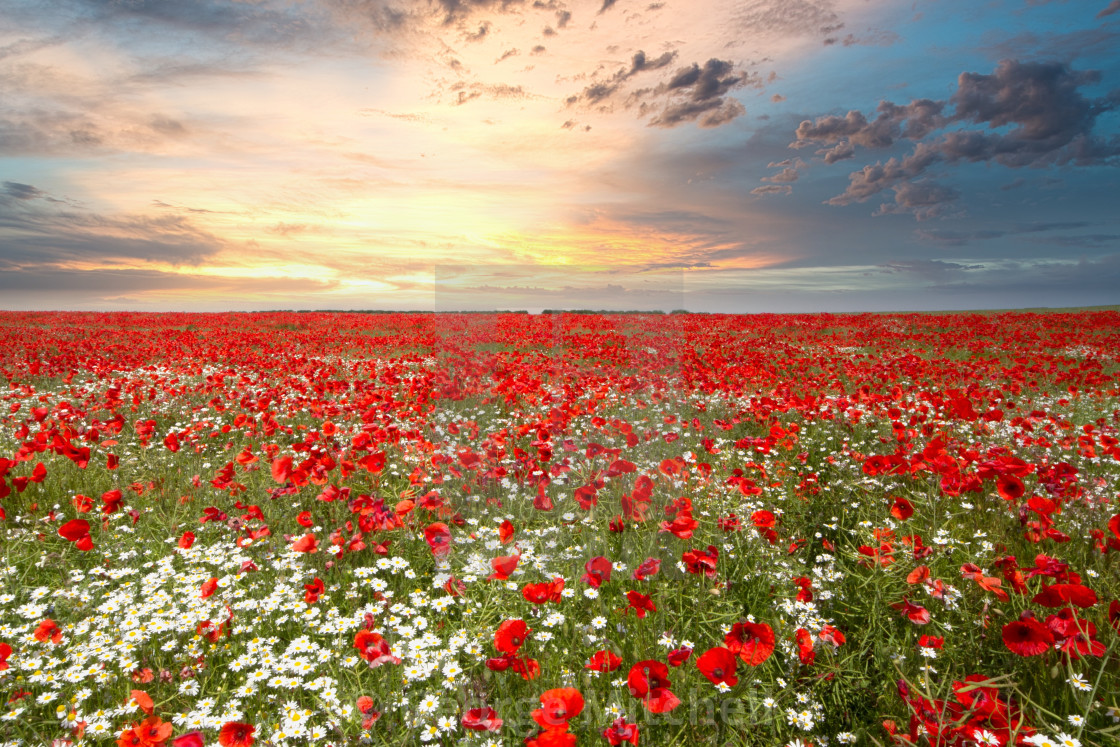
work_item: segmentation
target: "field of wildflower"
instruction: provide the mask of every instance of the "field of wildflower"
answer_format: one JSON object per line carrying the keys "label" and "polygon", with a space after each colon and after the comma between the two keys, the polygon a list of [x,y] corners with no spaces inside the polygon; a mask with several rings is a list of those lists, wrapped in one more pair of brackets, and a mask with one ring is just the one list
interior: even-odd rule
{"label": "field of wildflower", "polygon": [[0,313],[0,746],[34,746],[528,745],[1015,745],[1103,747],[1120,743],[1120,314],[1114,312],[923,315],[263,314]]}

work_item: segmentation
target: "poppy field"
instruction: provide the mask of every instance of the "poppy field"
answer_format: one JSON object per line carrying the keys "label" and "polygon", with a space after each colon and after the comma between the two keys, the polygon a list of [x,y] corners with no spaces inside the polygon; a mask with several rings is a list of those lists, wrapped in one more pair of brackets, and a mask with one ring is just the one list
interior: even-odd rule
{"label": "poppy field", "polygon": [[1120,742],[1120,312],[937,315],[383,314],[333,313],[176,314],[0,312],[0,746],[111,744],[147,747],[342,745],[893,745],[1102,747]]}

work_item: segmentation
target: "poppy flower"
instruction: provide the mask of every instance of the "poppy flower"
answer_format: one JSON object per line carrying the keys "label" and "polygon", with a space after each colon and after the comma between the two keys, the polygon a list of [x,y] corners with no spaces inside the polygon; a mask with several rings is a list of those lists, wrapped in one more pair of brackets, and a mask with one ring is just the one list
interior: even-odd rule
{"label": "poppy flower", "polygon": [[638,726],[627,722],[625,717],[619,717],[613,721],[611,725],[606,729],[602,733],[612,747],[616,747],[624,743],[628,743],[632,745],[638,745],[639,735],[639,731]]}
{"label": "poppy flower", "polygon": [[806,666],[811,666],[815,660],[814,642],[812,636],[809,631],[803,628],[798,628],[795,632],[795,638],[798,648],[798,653],[801,663]]}
{"label": "poppy flower", "polygon": [[914,508],[911,502],[903,497],[895,497],[894,502],[890,510],[890,514],[898,520],[903,521],[911,517],[914,512]]}
{"label": "poppy flower", "polygon": [[636,591],[628,591],[626,594],[629,604],[624,610],[634,609],[639,619],[644,618],[648,612],[656,612],[657,608],[649,596],[640,593]]}
{"label": "poppy flower", "polygon": [[103,503],[102,512],[107,515],[115,513],[120,510],[123,499],[123,493],[118,488],[110,491],[105,492],[101,497]]}
{"label": "poppy flower", "polygon": [[1006,624],[1002,627],[1002,639],[1007,649],[1020,656],[1034,656],[1043,654],[1053,645],[1054,639],[1047,627],[1032,617],[1026,617]]}
{"label": "poppy flower", "polygon": [[227,722],[222,726],[219,736],[219,742],[224,747],[250,747],[255,741],[254,735],[256,727],[250,724],[234,722]]}
{"label": "poppy flower", "polygon": [[12,649],[10,645],[6,643],[0,642],[0,671],[7,670],[10,666],[8,660],[12,653]]}
{"label": "poppy flower", "polygon": [[306,528],[309,528],[314,525],[314,521],[311,512],[306,510],[299,513],[296,518],[297,523]]}
{"label": "poppy flower", "polygon": [[174,738],[171,743],[173,747],[204,747],[205,743],[201,732],[197,731],[193,731]]}
{"label": "poppy flower", "polygon": [[718,548],[712,545],[709,545],[706,552],[698,550],[690,550],[682,554],[682,562],[684,562],[689,573],[696,574],[704,573],[708,577],[713,577],[717,574],[716,565],[718,558]]}
{"label": "poppy flower", "polygon": [[595,588],[599,588],[602,584],[610,581],[612,566],[611,562],[604,556],[597,556],[587,561],[585,565],[586,574],[582,576],[581,581],[588,583]]}
{"label": "poppy flower", "polygon": [[640,581],[644,581],[649,577],[655,575],[659,572],[661,560],[654,558],[647,558],[639,564],[632,574],[632,579]]}
{"label": "poppy flower", "polygon": [[834,648],[838,648],[846,642],[846,638],[842,631],[830,625],[825,625],[817,635],[822,640],[832,644]]}
{"label": "poppy flower", "polygon": [[293,551],[303,553],[313,553],[317,552],[318,546],[318,541],[315,535],[308,533],[294,542],[291,548]]}
{"label": "poppy flower", "polygon": [[696,665],[700,672],[714,684],[725,684],[730,687],[734,687],[738,681],[736,674],[737,660],[735,654],[727,648],[718,646],[710,649],[699,656],[696,661]]}
{"label": "poppy flower", "polygon": [[558,688],[546,691],[540,695],[541,708],[532,711],[532,717],[536,723],[546,730],[562,727],[567,728],[569,721],[579,715],[584,706],[584,699],[579,691],[574,688]]}
{"label": "poppy flower", "polygon": [[401,660],[393,655],[389,645],[380,634],[363,628],[356,634],[353,645],[357,648],[361,657],[366,660],[371,668],[375,668],[385,663],[399,664]]}
{"label": "poppy flower", "polygon": [[171,735],[173,728],[172,723],[166,723],[154,715],[148,717],[143,723],[134,724],[132,728],[124,732],[118,740],[118,744],[122,747],[163,747],[166,741]]}
{"label": "poppy flower", "polygon": [[522,590],[523,597],[528,601],[534,604],[543,604],[549,602],[559,603],[562,598],[561,594],[565,584],[563,577],[556,577],[550,582],[544,582],[531,584],[527,584]]}
{"label": "poppy flower", "polygon": [[774,650],[775,642],[773,630],[768,624],[762,623],[741,622],[734,624],[731,630],[724,638],[725,645],[731,652],[737,654],[748,666],[757,666],[767,660]]}
{"label": "poppy flower", "polygon": [[182,549],[188,549],[192,547],[196,537],[193,532],[185,531],[178,541],[178,547]]}
{"label": "poppy flower", "polygon": [[482,731],[499,732],[503,724],[503,720],[498,716],[496,711],[489,707],[469,709],[463,715],[461,721],[462,726],[468,730],[480,732]]}
{"label": "poppy flower", "polygon": [[59,535],[70,542],[74,542],[77,550],[84,551],[88,551],[93,549],[94,545],[89,531],[90,525],[88,521],[81,519],[74,519],[62,525],[58,531]]}
{"label": "poppy flower", "polygon": [[1022,497],[1025,491],[1024,483],[1017,476],[1009,474],[999,475],[997,482],[997,491],[1001,498],[1007,501],[1015,501]]}
{"label": "poppy flower", "polygon": [[931,615],[927,609],[921,606],[911,603],[905,596],[902,602],[892,604],[891,607],[901,611],[903,617],[905,617],[915,624],[920,625],[928,624],[931,619]]}
{"label": "poppy flower", "polygon": [[364,695],[358,697],[356,701],[356,706],[362,715],[367,715],[373,712],[375,705],[373,699],[369,696]]}
{"label": "poppy flower", "polygon": [[154,707],[154,703],[151,697],[145,691],[137,690],[132,690],[130,694],[131,698],[140,708],[146,715],[152,715]]}
{"label": "poppy flower", "polygon": [[200,599],[206,599],[214,594],[218,587],[218,579],[213,577],[203,583],[200,590]]}
{"label": "poppy flower", "polygon": [[670,711],[680,705],[680,701],[670,690],[671,685],[666,664],[655,660],[644,660],[633,665],[627,677],[628,689],[632,696],[642,699],[644,705],[651,713],[661,713]]}
{"label": "poppy flower", "polygon": [[521,556],[519,554],[511,556],[501,556],[491,559],[491,566],[495,572],[488,576],[488,580],[508,580],[509,576],[517,567]]}
{"label": "poppy flower", "polygon": [[499,527],[499,538],[502,544],[507,544],[512,541],[515,530],[514,525],[508,520],[504,520]]}
{"label": "poppy flower", "polygon": [[61,643],[62,637],[62,632],[56,622],[49,618],[47,618],[40,622],[37,628],[34,632],[34,638],[40,642],[45,642],[48,640],[55,644]]}
{"label": "poppy flower", "polygon": [[667,660],[669,665],[675,667],[679,667],[688,660],[693,652],[692,648],[685,647],[672,650],[667,655]]}
{"label": "poppy flower", "polygon": [[451,547],[451,534],[448,525],[442,522],[437,522],[430,525],[425,529],[424,538],[430,549],[434,557],[438,558],[443,557],[450,553]]}
{"label": "poppy flower", "polygon": [[591,656],[589,662],[585,667],[586,669],[601,672],[610,672],[615,670],[621,665],[622,661],[621,657],[609,650],[604,649],[596,652]]}
{"label": "poppy flower", "polygon": [[494,635],[494,645],[497,650],[506,654],[516,653],[524,643],[531,629],[527,627],[524,621],[519,619],[502,621]]}
{"label": "poppy flower", "polygon": [[1070,603],[1082,608],[1092,607],[1098,603],[1098,597],[1093,590],[1080,584],[1064,583],[1055,584],[1047,586],[1044,581],[1042,590],[1031,600],[1035,603],[1050,608],[1057,608]]}
{"label": "poppy flower", "polygon": [[310,604],[316,603],[325,591],[325,585],[321,578],[316,577],[311,584],[305,584],[305,603]]}

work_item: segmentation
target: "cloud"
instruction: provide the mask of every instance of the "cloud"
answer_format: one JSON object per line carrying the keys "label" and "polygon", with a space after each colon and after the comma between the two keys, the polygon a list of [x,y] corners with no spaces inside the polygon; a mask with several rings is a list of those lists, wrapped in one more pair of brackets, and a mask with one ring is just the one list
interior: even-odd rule
{"label": "cloud", "polygon": [[[947,246],[963,246],[974,241],[982,241],[993,240],[1015,235],[1044,233],[1051,231],[1066,231],[1087,227],[1089,223],[1082,221],[1066,221],[1023,224],[1006,229],[993,230],[989,229],[970,231],[963,231],[924,229],[915,231],[915,235],[920,239],[937,243]],[[1061,245],[1067,238],[1078,239],[1083,237],[1047,237],[1044,242]]]}
{"label": "cloud", "polygon": [[602,5],[598,13],[601,14],[605,12],[609,9],[616,4],[617,0],[603,0]]}
{"label": "cloud", "polygon": [[[959,76],[956,90],[947,101],[920,99],[903,106],[884,100],[877,108],[878,115],[870,120],[859,111],[850,111],[843,117],[831,115],[801,122],[790,147],[826,146],[815,151],[828,164],[854,157],[856,148],[887,149],[904,140],[917,143],[909,155],[871,164],[850,174],[847,190],[826,202],[835,206],[861,202],[882,191],[920,178],[934,163],[989,162],[1012,168],[1070,164],[1081,166],[1112,164],[1120,154],[1120,136],[1103,139],[1093,133],[1098,117],[1120,105],[1120,90],[1101,98],[1086,98],[1079,89],[1099,83],[1102,77],[1098,71],[1077,71],[1060,62],[1022,62],[1004,59],[990,75],[966,72]],[[898,187],[914,200],[930,199],[925,208],[954,199],[944,188],[933,191],[928,181],[924,187]],[[915,215],[931,216],[930,210],[914,210]],[[969,124],[984,129],[968,129]]]}
{"label": "cloud", "polygon": [[48,266],[60,267],[75,263],[130,261],[138,260],[157,261],[173,265],[196,264],[221,250],[226,242],[193,224],[189,216],[178,213],[147,215],[103,215],[86,210],[72,201],[56,198],[32,185],[5,181],[0,190],[0,265],[7,269]]}
{"label": "cloud", "polygon": [[1095,16],[1099,19],[1106,17],[1116,13],[1120,11],[1120,0],[1113,0]]}
{"label": "cloud", "polygon": [[745,113],[745,109],[740,102],[724,95],[735,89],[751,84],[761,88],[761,83],[756,76],[734,72],[735,65],[729,61],[711,58],[702,67],[695,63],[689,67],[678,70],[670,80],[652,91],[652,97],[666,97],[670,101],[657,111],[657,105],[643,100],[641,108],[643,115],[651,110],[656,112],[648,125],[659,127],[672,127],[687,121],[698,120],[701,127],[714,127],[724,124]]}
{"label": "cloud", "polygon": [[762,196],[767,195],[774,195],[779,194],[784,195],[788,195],[792,193],[792,187],[788,185],[766,185],[752,189],[751,194]]}
{"label": "cloud", "polygon": [[581,94],[567,98],[567,104],[571,105],[581,101],[590,105],[600,105],[615,95],[623,86],[625,82],[639,73],[657,70],[667,66],[673,62],[677,55],[675,51],[666,52],[654,59],[650,59],[643,50],[638,50],[633,56],[629,67],[619,68],[609,79],[588,85]]}

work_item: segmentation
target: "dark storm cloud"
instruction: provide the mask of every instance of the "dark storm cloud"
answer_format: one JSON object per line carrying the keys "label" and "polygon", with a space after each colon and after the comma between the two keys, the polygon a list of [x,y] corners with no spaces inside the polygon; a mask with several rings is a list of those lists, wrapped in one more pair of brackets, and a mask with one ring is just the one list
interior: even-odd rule
{"label": "dark storm cloud", "polygon": [[[1098,71],[1077,71],[1060,62],[1025,62],[1003,60],[991,75],[963,72],[953,95],[946,101],[921,99],[904,106],[881,101],[876,118],[870,120],[858,111],[803,121],[798,127],[791,147],[826,146],[815,151],[827,164],[855,156],[855,148],[884,149],[906,140],[917,144],[909,155],[871,164],[849,175],[849,188],[827,202],[835,206],[861,202],[888,188],[911,192],[916,200],[928,198],[934,202],[911,205],[919,207],[951,201],[956,196],[942,189],[934,193],[914,187],[897,187],[919,178],[936,163],[989,162],[1012,168],[1054,165],[1088,166],[1115,163],[1120,153],[1120,137],[1101,138],[1093,133],[1099,116],[1120,106],[1120,90],[1098,98],[1086,98],[1079,89],[1102,81]],[[934,133],[959,124],[966,128]],[[905,207],[896,194],[896,206]],[[981,126],[985,129],[967,129],[968,125]]]}
{"label": "dark storm cloud", "polygon": [[194,264],[222,249],[223,241],[194,225],[186,215],[178,214],[107,216],[91,212],[64,200],[58,199],[31,185],[5,181],[0,189],[0,263],[6,267],[55,266],[72,262],[123,259],[157,260],[175,264]]}
{"label": "dark storm cloud", "polygon": [[616,4],[617,0],[603,0],[602,5],[599,11],[598,11],[600,15]]}

